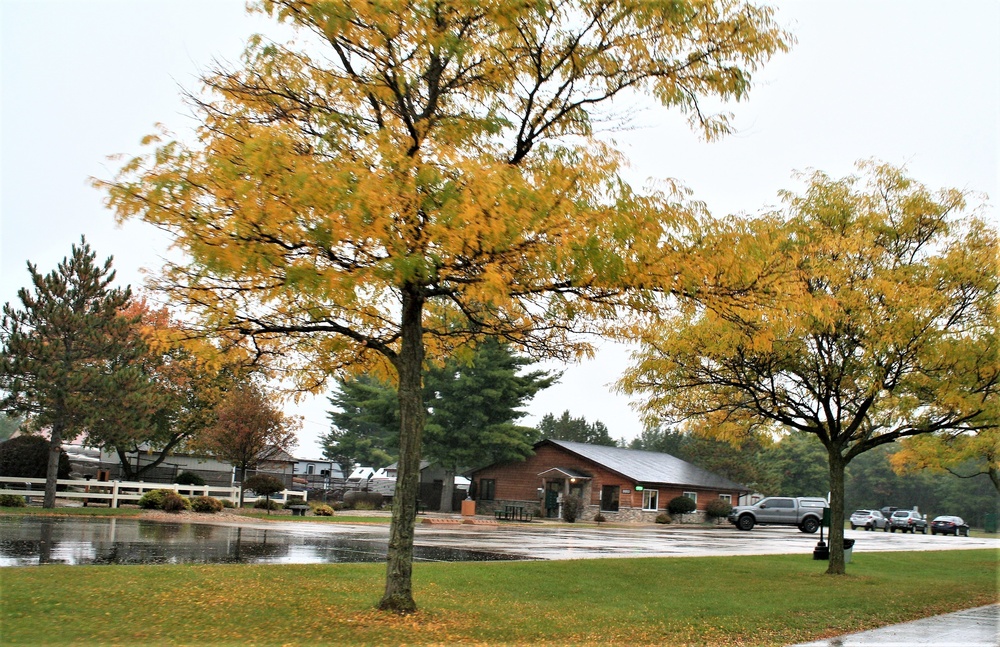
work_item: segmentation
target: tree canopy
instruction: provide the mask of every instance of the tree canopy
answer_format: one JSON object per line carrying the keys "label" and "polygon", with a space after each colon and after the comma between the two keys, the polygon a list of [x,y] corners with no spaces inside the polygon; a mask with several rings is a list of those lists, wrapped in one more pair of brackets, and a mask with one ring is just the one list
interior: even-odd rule
{"label": "tree canopy", "polygon": [[216,408],[214,424],[199,436],[198,445],[220,459],[230,462],[239,470],[241,483],[246,479],[247,471],[254,468],[283,451],[288,451],[297,443],[295,432],[298,421],[285,415],[279,407],[260,386],[249,380],[238,385],[224,396]]}
{"label": "tree canopy", "polygon": [[627,310],[653,307],[653,291],[675,287],[683,264],[668,241],[690,213],[673,193],[638,194],[620,177],[622,158],[613,147],[594,138],[594,123],[607,118],[610,101],[643,92],[682,111],[710,138],[728,131],[727,118],[706,113],[706,98],[741,99],[749,92],[752,74],[790,39],[773,21],[772,10],[735,1],[693,2],[550,0],[544,2],[408,0],[326,2],[263,0],[257,8],[296,29],[301,40],[287,46],[254,36],[244,53],[242,68],[214,70],[203,78],[205,92],[193,97],[201,127],[190,147],[164,133],[147,140],[156,150],[127,163],[109,188],[109,203],[120,219],[138,217],[168,231],[187,259],[167,268],[162,286],[199,313],[208,329],[251,337],[259,357],[289,370],[300,388],[317,389],[333,373],[381,372],[397,384],[400,403],[400,462],[388,553],[386,590],[379,607],[403,613],[415,610],[411,586],[413,532],[424,414],[421,383],[425,360],[438,364],[460,346],[493,335],[539,355],[568,358],[591,350],[580,331],[625,332]]}
{"label": "tree canopy", "polygon": [[[534,429],[515,423],[526,414],[521,408],[540,390],[551,385],[557,376],[541,371],[521,372],[532,363],[528,358],[514,354],[509,347],[494,340],[487,340],[473,351],[470,357],[451,357],[442,366],[429,368],[424,375],[424,401],[427,407],[424,454],[447,471],[442,499],[442,510],[450,511],[451,493],[448,483],[460,468],[481,466],[498,461],[524,459],[530,452],[538,434]],[[324,439],[326,456],[350,457],[344,470],[355,462],[379,468],[395,461],[398,446],[399,418],[396,391],[392,386],[370,375],[354,379],[338,381],[338,390],[329,400],[337,409],[329,413],[334,428]]]}
{"label": "tree canopy", "polygon": [[573,417],[567,409],[557,418],[551,413],[544,415],[537,426],[538,432],[543,438],[609,446],[616,446],[620,443],[611,437],[607,426],[601,421],[588,422],[585,417]]}
{"label": "tree canopy", "polygon": [[427,457],[446,469],[440,509],[444,512],[451,512],[454,477],[462,468],[478,467],[501,461],[522,460],[531,454],[538,435],[534,429],[516,422],[527,414],[521,408],[539,391],[551,385],[558,377],[542,371],[520,372],[532,363],[530,359],[513,354],[509,348],[491,339],[478,346],[470,359],[464,360],[453,358],[439,368],[431,368],[425,376],[425,400],[429,408],[424,448]]}
{"label": "tree canopy", "polygon": [[325,457],[339,462],[347,475],[356,464],[376,468],[387,467],[398,458],[399,406],[395,387],[390,383],[372,375],[361,375],[356,377],[338,379],[333,393],[328,399],[333,408],[328,414],[331,424],[331,431],[322,438]]}
{"label": "tree canopy", "polygon": [[33,289],[21,288],[18,292],[21,308],[5,303],[0,331],[0,389],[5,395],[0,404],[4,411],[29,415],[34,428],[48,431],[50,447],[44,507],[54,507],[61,446],[64,439],[73,439],[112,417],[123,425],[140,425],[151,413],[151,384],[137,364],[147,350],[144,341],[132,334],[133,320],[122,315],[131,295],[130,288],[111,288],[115,275],[110,257],[102,266],[95,263],[96,256],[84,238],[79,245],[73,245],[70,254],[50,274],[42,275],[30,261],[27,266]]}
{"label": "tree canopy", "polygon": [[[216,408],[226,391],[233,387],[245,372],[242,362],[244,355],[236,351],[223,354],[207,340],[190,337],[187,331],[173,318],[165,307],[153,308],[143,296],[136,296],[123,308],[122,315],[131,322],[131,335],[144,344],[145,352],[133,358],[132,367],[140,370],[146,381],[143,406],[146,416],[120,416],[120,407],[109,406],[104,416],[89,425],[86,437],[89,443],[117,453],[126,479],[137,479],[163,462],[171,451],[193,444],[197,435],[214,424]],[[143,465],[132,466],[128,456],[129,451],[137,454],[141,450],[154,456]]]}
{"label": "tree canopy", "polygon": [[844,466],[860,454],[899,439],[933,433],[976,434],[993,427],[998,383],[997,311],[1000,300],[997,233],[975,217],[963,215],[966,197],[960,190],[931,191],[895,167],[869,162],[860,164],[861,174],[836,180],[816,171],[809,176],[805,195],[784,194],[789,210],[758,221],[762,248],[778,251],[786,269],[785,288],[760,306],[720,312],[692,306],[658,329],[650,330],[621,384],[626,392],[647,396],[641,405],[651,419],[686,420],[719,437],[733,439],[761,430],[815,434],[826,450],[830,475],[832,523],[830,573],[843,573]]}

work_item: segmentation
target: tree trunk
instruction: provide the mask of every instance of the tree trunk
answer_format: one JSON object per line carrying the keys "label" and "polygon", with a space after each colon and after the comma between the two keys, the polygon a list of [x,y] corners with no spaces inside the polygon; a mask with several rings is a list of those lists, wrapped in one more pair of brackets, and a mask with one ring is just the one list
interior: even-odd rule
{"label": "tree trunk", "polygon": [[439,511],[445,513],[449,513],[454,511],[453,506],[453,499],[455,472],[455,468],[446,468],[444,474]]}
{"label": "tree trunk", "polygon": [[844,478],[846,463],[838,447],[828,448],[830,476],[830,512],[829,547],[829,562],[827,574],[846,574],[846,568],[844,554],[844,519],[845,512],[844,501],[845,495]]}
{"label": "tree trunk", "polygon": [[57,482],[60,458],[62,449],[61,447],[64,424],[60,421],[56,421],[52,426],[46,475],[45,489],[43,503],[43,508],[54,508],[57,489]]}
{"label": "tree trunk", "polygon": [[244,484],[246,480],[246,474],[248,469],[247,465],[244,463],[240,465],[240,492],[239,497],[238,508],[242,509],[244,504],[244,495],[245,491]]}
{"label": "tree trunk", "polygon": [[386,586],[384,595],[379,604],[380,609],[403,614],[416,611],[416,605],[412,595],[412,569],[413,545],[419,487],[421,440],[424,422],[424,407],[422,395],[422,367],[424,353],[422,323],[423,296],[414,289],[403,289],[401,349],[395,363],[399,379],[398,393],[400,416],[399,457],[396,487],[392,507],[392,518],[388,548]]}
{"label": "tree trunk", "polygon": [[[132,467],[128,461],[127,453],[123,448],[115,447],[115,450],[119,460],[122,470],[122,480],[128,481],[132,481],[136,480],[136,475]],[[135,452],[138,454],[138,447]]]}

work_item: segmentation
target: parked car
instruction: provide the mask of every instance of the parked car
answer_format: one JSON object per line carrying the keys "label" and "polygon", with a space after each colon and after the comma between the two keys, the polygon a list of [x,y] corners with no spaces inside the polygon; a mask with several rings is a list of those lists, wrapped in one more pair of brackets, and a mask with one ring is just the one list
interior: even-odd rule
{"label": "parked car", "polygon": [[889,528],[891,532],[897,531],[914,533],[918,531],[925,535],[927,531],[927,522],[926,517],[922,516],[919,512],[911,510],[898,510],[893,513],[889,520]]}
{"label": "parked car", "polygon": [[727,519],[740,530],[749,531],[756,525],[785,525],[796,526],[804,533],[814,533],[819,529],[823,515],[823,509],[828,506],[826,500],[820,497],[768,497],[753,505],[733,507]]}
{"label": "parked car", "polygon": [[941,534],[952,534],[956,536],[969,536],[969,526],[961,517],[944,515],[934,518],[930,525],[932,535]]}
{"label": "parked car", "polygon": [[888,520],[895,511],[900,508],[893,506],[886,506],[882,507],[880,511],[883,516]]}
{"label": "parked car", "polygon": [[862,527],[868,530],[884,529],[888,523],[888,521],[879,510],[857,510],[850,516],[850,525],[852,530]]}

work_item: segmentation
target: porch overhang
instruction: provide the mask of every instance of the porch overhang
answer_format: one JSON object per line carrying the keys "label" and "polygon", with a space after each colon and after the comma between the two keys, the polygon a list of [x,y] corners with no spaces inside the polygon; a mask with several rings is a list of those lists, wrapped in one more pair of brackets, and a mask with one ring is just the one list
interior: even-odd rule
{"label": "porch overhang", "polygon": [[553,467],[538,474],[539,477],[548,478],[559,478],[582,479],[589,480],[593,478],[592,476],[571,468]]}

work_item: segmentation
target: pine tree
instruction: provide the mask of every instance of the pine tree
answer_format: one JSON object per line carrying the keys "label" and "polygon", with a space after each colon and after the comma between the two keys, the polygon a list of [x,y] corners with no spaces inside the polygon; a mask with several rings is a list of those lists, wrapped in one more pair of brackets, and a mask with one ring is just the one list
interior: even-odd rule
{"label": "pine tree", "polygon": [[27,265],[34,289],[23,288],[17,293],[23,307],[19,309],[9,303],[4,305],[0,339],[0,388],[7,394],[0,403],[0,408],[11,413],[29,415],[35,427],[49,430],[50,451],[43,507],[54,508],[60,451],[63,440],[76,438],[90,426],[102,423],[109,416],[143,415],[142,409],[131,406],[145,381],[141,370],[132,363],[146,350],[143,341],[131,334],[131,321],[120,314],[132,295],[129,288],[110,288],[115,276],[110,257],[101,267],[95,264],[95,254],[82,237],[81,243],[72,247],[70,256],[62,261],[55,270],[43,276],[31,262]]}
{"label": "pine tree", "polygon": [[559,377],[539,370],[519,375],[520,370],[532,363],[530,359],[515,355],[510,348],[491,338],[478,347],[470,362],[451,359],[441,367],[429,370],[425,376],[425,401],[429,409],[423,449],[426,455],[445,469],[440,511],[451,512],[454,476],[462,467],[476,467],[504,460],[521,460],[530,455],[538,435],[535,429],[515,424],[526,413],[519,409],[539,391],[551,385]]}
{"label": "pine tree", "polygon": [[567,409],[557,420],[552,413],[546,414],[539,423],[538,430],[545,439],[562,440],[608,446],[617,446],[618,442],[610,436],[609,430],[603,422],[599,421],[592,423],[588,422],[585,417],[573,418]]}

